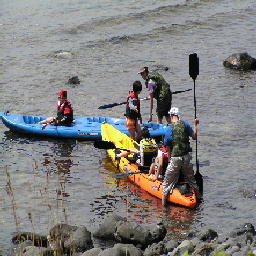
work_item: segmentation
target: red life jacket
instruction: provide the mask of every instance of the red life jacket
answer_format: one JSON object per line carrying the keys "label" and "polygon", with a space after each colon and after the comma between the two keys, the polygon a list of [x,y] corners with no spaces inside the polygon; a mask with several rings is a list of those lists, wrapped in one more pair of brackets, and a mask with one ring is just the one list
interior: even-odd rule
{"label": "red life jacket", "polygon": [[[133,91],[131,92],[130,92],[127,98],[126,112],[126,116],[131,118],[134,119],[139,118],[141,117],[140,110],[140,101],[138,97],[138,96],[135,95]],[[138,112],[135,111],[129,107],[129,99],[132,98],[133,105],[137,108]]]}
{"label": "red life jacket", "polygon": [[70,101],[66,100],[61,100],[61,101],[57,103],[57,112],[60,112],[65,115],[70,114],[72,111],[72,107]]}
{"label": "red life jacket", "polygon": [[166,148],[163,146],[160,148],[158,149],[162,152],[163,166],[163,172],[164,174],[168,165],[168,157]]}

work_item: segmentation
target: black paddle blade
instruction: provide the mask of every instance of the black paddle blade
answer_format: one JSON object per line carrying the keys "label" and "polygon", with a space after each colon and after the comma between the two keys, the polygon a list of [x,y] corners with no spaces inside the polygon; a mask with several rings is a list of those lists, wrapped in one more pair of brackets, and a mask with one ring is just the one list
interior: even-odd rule
{"label": "black paddle blade", "polygon": [[101,141],[96,141],[94,142],[94,146],[95,148],[104,149],[116,149],[116,147],[114,143],[109,141],[103,141],[99,140]]}
{"label": "black paddle blade", "polygon": [[196,163],[197,167],[197,170],[195,175],[194,175],[197,185],[199,189],[199,191],[202,195],[203,193],[203,178],[199,171],[199,162]]}
{"label": "black paddle blade", "polygon": [[126,102],[123,102],[119,103],[115,103],[103,105],[98,107],[98,109],[105,109],[114,107],[120,105],[126,104]]}
{"label": "black paddle blade", "polygon": [[177,94],[189,91],[193,90],[191,89],[186,89],[188,90],[184,90],[176,91],[172,92],[172,94]]}

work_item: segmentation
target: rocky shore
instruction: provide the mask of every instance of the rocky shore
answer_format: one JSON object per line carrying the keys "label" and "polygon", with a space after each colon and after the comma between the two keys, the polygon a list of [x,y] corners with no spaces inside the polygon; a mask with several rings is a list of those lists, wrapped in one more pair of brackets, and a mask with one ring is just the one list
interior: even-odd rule
{"label": "rocky shore", "polygon": [[[162,255],[179,256],[197,255],[204,256],[210,255],[219,256],[240,256],[245,255],[249,256],[256,255],[256,232],[254,226],[249,223],[242,224],[231,232],[225,235],[220,238],[217,232],[211,229],[202,233],[196,233],[192,232],[188,233],[186,239],[182,241],[167,240],[166,235],[166,228],[161,222],[154,225],[147,225],[128,222],[127,219],[117,215],[110,215],[104,221],[92,234],[85,226],[73,226],[66,224],[57,224],[45,235],[36,234],[31,232],[23,232],[15,235],[12,239],[14,247],[12,255],[19,256],[59,256],[63,255],[84,256],[152,256]],[[102,246],[94,246],[96,240],[101,242]]]}

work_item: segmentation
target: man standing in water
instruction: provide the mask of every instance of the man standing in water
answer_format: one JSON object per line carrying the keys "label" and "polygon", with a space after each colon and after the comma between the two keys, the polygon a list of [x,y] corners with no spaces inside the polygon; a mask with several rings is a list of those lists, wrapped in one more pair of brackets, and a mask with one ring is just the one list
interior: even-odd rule
{"label": "man standing in water", "polygon": [[164,141],[164,145],[166,146],[168,159],[169,163],[167,167],[163,183],[162,184],[163,189],[162,196],[162,202],[163,206],[166,206],[167,198],[169,192],[171,194],[174,187],[178,181],[180,174],[183,174],[184,178],[184,181],[188,183],[191,188],[195,189],[196,195],[199,199],[200,196],[197,184],[194,176],[193,167],[191,163],[190,164],[191,156],[189,152],[190,150],[189,136],[190,137],[195,140],[197,136],[197,119],[194,120],[194,129],[190,126],[188,122],[180,120],[179,112],[178,108],[174,107],[169,111],[171,121],[170,126],[167,127],[165,134]]}
{"label": "man standing in water", "polygon": [[149,117],[148,121],[150,122],[152,121],[153,99],[155,98],[157,102],[157,106],[156,111],[159,125],[160,124],[162,124],[163,117],[165,116],[167,122],[169,123],[170,121],[170,116],[168,112],[170,110],[172,101],[172,94],[170,89],[170,85],[166,82],[162,75],[156,72],[149,72],[148,67],[143,67],[139,70],[138,74],[140,74],[145,81],[146,88],[148,89],[150,98],[149,113]]}

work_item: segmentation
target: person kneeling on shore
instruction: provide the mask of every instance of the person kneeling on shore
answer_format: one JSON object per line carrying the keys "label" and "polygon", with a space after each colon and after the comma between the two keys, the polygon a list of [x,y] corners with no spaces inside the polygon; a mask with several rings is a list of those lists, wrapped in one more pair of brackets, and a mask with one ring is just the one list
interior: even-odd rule
{"label": "person kneeling on shore", "polygon": [[63,89],[62,89],[56,94],[58,95],[57,110],[57,117],[50,117],[46,119],[39,122],[38,124],[43,124],[42,129],[45,129],[47,125],[64,126],[69,126],[72,124],[73,120],[73,110],[70,101],[67,100],[67,91]]}

